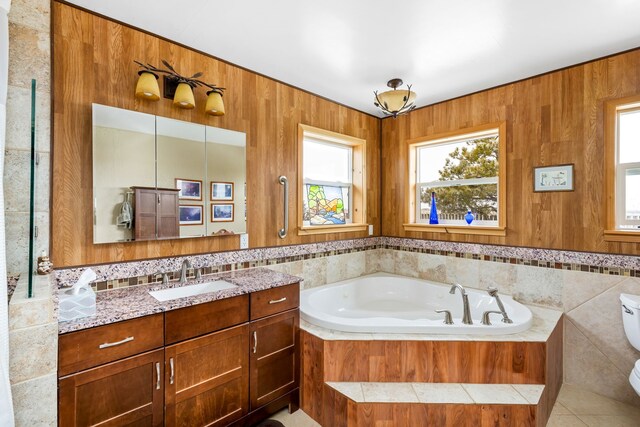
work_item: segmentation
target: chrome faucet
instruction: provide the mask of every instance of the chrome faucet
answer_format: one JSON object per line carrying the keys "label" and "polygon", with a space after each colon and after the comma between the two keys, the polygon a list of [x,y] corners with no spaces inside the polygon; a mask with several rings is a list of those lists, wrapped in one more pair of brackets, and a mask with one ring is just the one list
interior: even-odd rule
{"label": "chrome faucet", "polygon": [[182,264],[181,271],[180,279],[179,283],[184,285],[187,281],[187,269],[191,269],[191,264],[189,260],[185,259]]}
{"label": "chrome faucet", "polygon": [[455,294],[456,289],[459,289],[461,295],[463,300],[463,314],[462,323],[469,325],[473,324],[473,321],[471,317],[468,296],[465,289],[462,285],[455,283],[457,284],[452,284],[449,293],[451,294]]}
{"label": "chrome faucet", "polygon": [[502,320],[503,324],[504,323],[510,324],[514,322],[509,318],[504,306],[498,294],[498,288],[488,287],[487,290],[488,294],[494,298],[495,298],[496,302],[503,317]]}

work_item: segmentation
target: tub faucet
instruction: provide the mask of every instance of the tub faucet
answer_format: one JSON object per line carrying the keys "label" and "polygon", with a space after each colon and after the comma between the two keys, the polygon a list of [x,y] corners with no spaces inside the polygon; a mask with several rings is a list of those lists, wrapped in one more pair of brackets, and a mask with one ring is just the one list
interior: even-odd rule
{"label": "tub faucet", "polygon": [[185,259],[182,264],[181,271],[180,280],[179,284],[185,284],[187,281],[187,269],[191,268],[191,264],[189,260]]}
{"label": "tub faucet", "polygon": [[496,302],[503,317],[502,320],[503,323],[511,324],[513,322],[509,317],[501,300],[498,294],[498,288],[488,287],[487,290],[488,294],[494,298],[495,298]]}
{"label": "tub faucet", "polygon": [[456,289],[459,289],[461,295],[463,300],[463,316],[462,323],[469,325],[474,324],[471,317],[468,296],[465,289],[462,285],[455,283],[457,284],[452,284],[449,293],[451,294],[455,294]]}

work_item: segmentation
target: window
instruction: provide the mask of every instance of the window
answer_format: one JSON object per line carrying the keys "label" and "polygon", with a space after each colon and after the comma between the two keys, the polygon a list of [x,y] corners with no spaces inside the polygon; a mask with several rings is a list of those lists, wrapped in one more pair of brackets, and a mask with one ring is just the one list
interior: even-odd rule
{"label": "window", "polygon": [[[427,140],[421,140],[410,145],[410,179],[412,192],[410,224],[405,224],[405,229],[411,231],[433,231],[437,232],[504,235],[505,221],[503,210],[505,193],[502,178],[505,174],[505,166],[500,161],[500,152],[504,153],[504,125],[499,124],[462,130],[453,134],[436,136]],[[439,225],[430,224],[432,193],[435,197]],[[473,219],[466,215],[471,211]]]}
{"label": "window", "polygon": [[621,241],[637,239],[640,235],[640,96],[616,101],[611,101],[606,104],[605,121],[605,180],[608,184],[607,193],[614,196],[608,198],[608,221],[605,239]]}
{"label": "window", "polygon": [[366,230],[364,191],[365,176],[364,169],[365,140],[299,124],[299,145],[300,167],[299,176],[301,205],[299,211],[299,234],[309,234]]}

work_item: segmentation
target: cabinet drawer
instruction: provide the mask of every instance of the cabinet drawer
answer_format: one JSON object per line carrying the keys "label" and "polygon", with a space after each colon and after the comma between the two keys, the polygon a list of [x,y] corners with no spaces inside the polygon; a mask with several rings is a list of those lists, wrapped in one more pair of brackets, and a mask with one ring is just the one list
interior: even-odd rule
{"label": "cabinet drawer", "polygon": [[164,342],[163,331],[163,314],[153,315],[61,335],[59,339],[59,375],[63,376],[150,350],[162,347]]}
{"label": "cabinet drawer", "polygon": [[299,307],[299,283],[294,284],[288,285],[257,292],[251,294],[251,320],[260,318]]}
{"label": "cabinet drawer", "polygon": [[249,302],[247,294],[196,305],[166,312],[165,343],[167,345],[247,322],[248,320],[248,306]]}

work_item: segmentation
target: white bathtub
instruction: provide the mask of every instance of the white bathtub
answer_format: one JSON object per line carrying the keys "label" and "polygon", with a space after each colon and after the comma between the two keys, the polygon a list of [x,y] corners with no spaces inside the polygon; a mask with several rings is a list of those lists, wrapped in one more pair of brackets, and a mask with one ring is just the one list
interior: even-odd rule
{"label": "white bathtub", "polygon": [[[499,310],[495,300],[485,292],[466,288],[470,305],[473,325],[462,324],[463,303],[459,290],[453,295],[449,293],[450,285],[383,273],[377,273],[302,291],[300,305],[301,317],[309,323],[334,330],[350,332],[418,333],[436,334],[499,335],[523,332],[532,325],[532,313],[527,307],[513,300],[510,296],[499,295],[513,324],[502,323],[500,314],[491,314],[491,325],[480,324],[483,312],[489,310]],[[443,324],[444,315],[436,313],[435,309],[446,309],[452,312],[454,325]]]}

